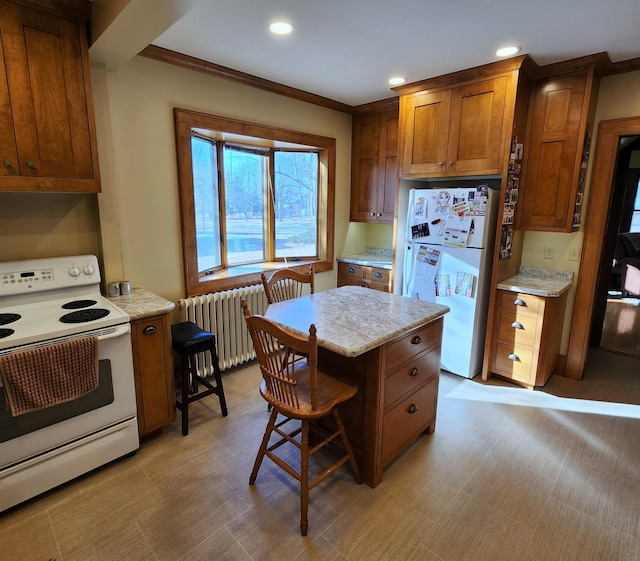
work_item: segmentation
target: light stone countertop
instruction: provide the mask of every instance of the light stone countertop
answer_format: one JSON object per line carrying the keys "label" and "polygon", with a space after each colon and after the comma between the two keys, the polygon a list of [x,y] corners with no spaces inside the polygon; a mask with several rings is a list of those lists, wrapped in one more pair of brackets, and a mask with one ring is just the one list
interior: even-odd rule
{"label": "light stone countertop", "polygon": [[380,249],[375,249],[369,248],[365,253],[342,257],[337,259],[338,262],[342,262],[375,267],[391,270],[392,268],[392,250]]}
{"label": "light stone countertop", "polygon": [[110,301],[129,314],[131,320],[135,320],[155,315],[169,312],[175,308],[175,303],[140,288],[133,288],[131,295],[123,295],[109,298]]}
{"label": "light stone countertop", "polygon": [[568,290],[573,285],[573,272],[527,267],[520,267],[518,274],[497,284],[498,289],[546,297],[558,297]]}
{"label": "light stone countertop", "polygon": [[303,335],[308,335],[310,324],[316,325],[318,344],[322,347],[347,357],[357,356],[394,339],[406,332],[436,320],[449,311],[448,307],[431,302],[423,301],[358,286],[343,286],[294,299],[269,305],[264,315],[273,321]]}

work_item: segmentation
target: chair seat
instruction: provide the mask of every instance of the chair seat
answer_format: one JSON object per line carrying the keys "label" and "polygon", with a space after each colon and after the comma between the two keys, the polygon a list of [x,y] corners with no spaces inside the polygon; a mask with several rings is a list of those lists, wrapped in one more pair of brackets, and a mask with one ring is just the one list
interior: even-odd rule
{"label": "chair seat", "polygon": [[172,348],[177,352],[181,354],[191,354],[200,352],[210,349],[212,344],[215,340],[214,335],[200,328],[192,322],[187,321],[171,325],[172,341]]}
{"label": "chair seat", "polygon": [[317,419],[329,414],[336,405],[348,400],[357,393],[357,387],[342,379],[338,375],[317,371],[318,391],[317,406],[315,410],[311,408],[310,367],[301,365],[296,371],[299,405],[294,408],[287,407],[268,392],[266,381],[262,380],[260,387],[260,393],[265,400],[287,417],[294,419]]}

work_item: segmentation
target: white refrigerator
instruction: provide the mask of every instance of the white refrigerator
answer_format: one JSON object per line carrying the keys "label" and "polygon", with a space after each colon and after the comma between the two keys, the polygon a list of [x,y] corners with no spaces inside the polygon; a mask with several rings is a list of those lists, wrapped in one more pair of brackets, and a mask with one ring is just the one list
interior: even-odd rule
{"label": "white refrigerator", "polygon": [[489,188],[488,183],[466,187],[411,189],[409,195],[403,263],[402,294],[416,299],[432,301],[448,306],[451,311],[444,316],[444,327],[442,343],[441,369],[471,379],[481,371],[485,339],[490,279],[499,192]]}

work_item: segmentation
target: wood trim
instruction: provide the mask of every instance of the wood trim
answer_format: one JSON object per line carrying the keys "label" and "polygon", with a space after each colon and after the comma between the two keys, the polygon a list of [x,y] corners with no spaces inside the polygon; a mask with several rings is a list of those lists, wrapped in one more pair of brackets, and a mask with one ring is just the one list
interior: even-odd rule
{"label": "wood trim", "polygon": [[484,79],[494,78],[500,75],[519,70],[529,59],[529,55],[524,55],[460,71],[392,88],[399,95],[405,95],[421,91],[433,90],[462,85],[467,82],[475,82]]}
{"label": "wood trim", "polygon": [[90,0],[9,0],[11,1],[31,8],[45,11],[56,15],[89,21],[91,16],[92,4]]}
{"label": "wood trim", "polygon": [[216,77],[233,81],[248,86],[295,99],[345,113],[351,114],[353,107],[349,105],[298,89],[206,61],[153,45],[150,45],[138,53],[138,55]]}
{"label": "wood trim", "polygon": [[593,294],[596,286],[602,254],[604,235],[607,223],[619,146],[620,136],[640,135],[640,117],[600,121],[598,130],[593,171],[589,195],[582,250],[582,256],[590,256],[581,260],[576,289],[576,295],[566,364],[565,377],[577,380],[582,379],[588,349],[594,302]]}
{"label": "wood trim", "polygon": [[386,99],[356,106],[352,108],[352,113],[354,116],[366,114],[377,113],[389,111],[399,111],[399,98],[396,97]]}

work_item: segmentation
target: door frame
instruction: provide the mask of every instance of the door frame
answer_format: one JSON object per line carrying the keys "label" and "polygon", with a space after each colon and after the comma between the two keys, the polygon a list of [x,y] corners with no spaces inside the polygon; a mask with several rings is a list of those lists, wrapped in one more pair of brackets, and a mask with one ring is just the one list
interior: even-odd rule
{"label": "door frame", "polygon": [[640,134],[640,117],[604,120],[599,123],[595,151],[594,163],[585,224],[581,259],[576,289],[576,294],[565,371],[565,377],[577,380],[582,379],[587,356],[594,304],[593,294],[597,281],[611,199],[619,149],[620,137]]}

